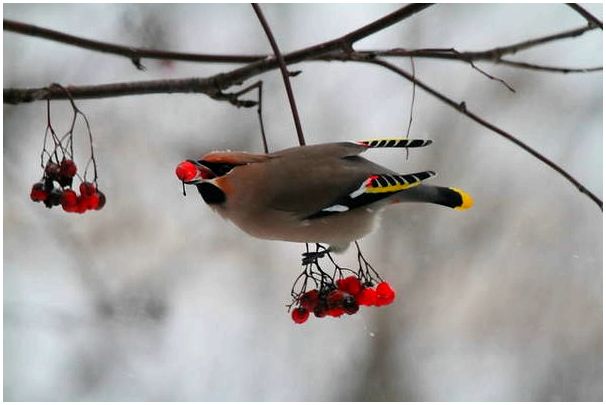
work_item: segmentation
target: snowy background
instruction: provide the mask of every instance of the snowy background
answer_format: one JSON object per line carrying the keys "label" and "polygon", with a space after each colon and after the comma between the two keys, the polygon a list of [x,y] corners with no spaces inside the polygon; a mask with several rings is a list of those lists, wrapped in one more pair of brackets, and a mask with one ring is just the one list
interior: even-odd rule
{"label": "snowy background", "polygon": [[[411,151],[408,161],[400,150],[374,151],[367,156],[403,173],[432,169],[439,174],[433,183],[463,188],[475,197],[476,207],[464,213],[429,205],[402,205],[386,210],[381,228],[361,241],[366,256],[400,294],[390,307],[363,309],[354,316],[337,319],[312,319],[298,327],[286,312],[291,284],[298,273],[302,245],[252,239],[213,213],[192,190],[184,199],[173,169],[179,161],[216,149],[261,151],[256,112],[212,100],[203,95],[151,95],[76,102],[91,120],[103,191],[109,199],[104,210],[76,216],[29,201],[30,186],[40,178],[39,156],[45,125],[45,102],[4,107],[4,400],[301,400],[423,400],[602,400],[602,216],[598,207],[542,163],[418,89],[411,136],[434,140],[432,147]],[[602,196],[602,72],[568,75],[527,71],[484,63],[477,64],[515,87],[515,94],[462,63],[417,58],[418,77],[551,157],[598,195]],[[3,5],[5,17],[89,38],[129,45],[201,53],[268,53],[269,45],[250,5],[10,5]],[[312,62],[295,66],[304,72],[292,80],[308,143],[399,136],[405,132],[410,106],[411,84],[382,68],[351,63]],[[404,47],[481,50],[581,26],[586,22],[567,6],[547,5],[438,5],[356,44],[357,49]],[[75,85],[167,78],[205,77],[237,66],[142,60],[147,70],[138,72],[128,59],[4,32],[4,87],[34,87],[56,82]],[[262,6],[284,53],[340,36],[396,9],[398,5],[272,5]],[[558,66],[585,67],[602,65],[602,31],[597,31],[517,54],[513,59]],[[278,70],[265,73],[264,116],[271,150],[296,145],[295,131]],[[53,124],[64,131],[70,118],[66,102],[53,102]],[[586,5],[601,20],[602,5]],[[339,259],[353,265],[352,251]],[[395,61],[409,71],[408,59]]]}

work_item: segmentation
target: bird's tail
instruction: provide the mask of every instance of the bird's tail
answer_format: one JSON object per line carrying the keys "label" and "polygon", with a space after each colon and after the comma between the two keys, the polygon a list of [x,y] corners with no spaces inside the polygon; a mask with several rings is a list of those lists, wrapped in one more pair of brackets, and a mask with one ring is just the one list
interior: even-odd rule
{"label": "bird's tail", "polygon": [[472,207],[474,203],[473,199],[469,194],[462,190],[452,187],[445,187],[421,184],[419,186],[405,190],[391,197],[393,202],[425,202],[437,204],[452,208],[458,210],[465,210]]}

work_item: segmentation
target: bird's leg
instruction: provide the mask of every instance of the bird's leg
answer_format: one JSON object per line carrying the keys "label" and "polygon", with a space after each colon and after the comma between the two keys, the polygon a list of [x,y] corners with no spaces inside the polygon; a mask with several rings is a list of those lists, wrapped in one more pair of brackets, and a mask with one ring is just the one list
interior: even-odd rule
{"label": "bird's leg", "polygon": [[321,258],[328,254],[329,256],[330,249],[323,246],[317,243],[316,246],[316,251],[310,252],[308,251],[302,254],[302,265],[304,266],[316,263]]}

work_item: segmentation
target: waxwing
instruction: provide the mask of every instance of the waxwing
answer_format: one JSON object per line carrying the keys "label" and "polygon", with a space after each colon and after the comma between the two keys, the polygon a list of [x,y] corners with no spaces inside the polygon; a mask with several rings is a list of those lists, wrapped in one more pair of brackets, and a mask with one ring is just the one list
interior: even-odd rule
{"label": "waxwing", "polygon": [[352,241],[359,239],[373,230],[377,217],[386,206],[402,202],[429,202],[463,211],[473,205],[472,197],[460,189],[421,184],[436,174],[432,171],[400,175],[359,155],[371,148],[412,148],[430,145],[430,140],[398,138],[322,144],[295,147],[268,154],[222,151],[208,153],[199,160],[184,161],[177,168],[177,176],[186,184],[194,184],[206,203],[245,232],[257,238],[298,242],[324,243],[330,245],[329,251],[337,252],[346,249]]}

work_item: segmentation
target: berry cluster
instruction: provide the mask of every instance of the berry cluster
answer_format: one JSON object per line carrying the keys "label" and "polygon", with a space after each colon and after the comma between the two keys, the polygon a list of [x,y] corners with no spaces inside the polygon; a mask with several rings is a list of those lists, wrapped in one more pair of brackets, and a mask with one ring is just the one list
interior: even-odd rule
{"label": "berry cluster", "polygon": [[[383,306],[391,304],[395,299],[396,293],[389,283],[383,280],[361,252],[359,244],[356,242],[358,269],[354,270],[340,266],[332,256],[330,250],[319,244],[315,244],[316,250],[311,252],[307,243],[306,250],[303,254],[303,271],[296,279],[291,290],[292,302],[288,307],[293,321],[298,324],[306,322],[312,312],[317,318],[330,317],[340,317],[345,314],[352,315],[358,312],[361,306]],[[327,257],[334,268],[331,275],[325,271],[320,264],[320,259]]]}
{"label": "berry cluster", "polygon": [[83,213],[88,210],[99,210],[104,207],[106,200],[105,196],[97,187],[94,183],[84,181],[80,183],[79,188],[80,196],[72,188],[73,180],[77,173],[77,167],[73,160],[64,158],[60,163],[49,160],[46,165],[42,180],[31,187],[30,198],[35,202],[43,202],[46,207],[50,208],[61,205],[64,211],[71,213]]}
{"label": "berry cluster", "polygon": [[[83,213],[88,210],[100,210],[105,206],[106,196],[98,189],[97,180],[97,169],[93,145],[93,138],[88,120],[82,111],[77,108],[68,90],[57,84],[51,86],[61,89],[66,95],[70,102],[73,112],[71,125],[65,134],[61,136],[57,135],[51,121],[50,100],[47,100],[47,125],[40,162],[43,172],[41,180],[33,185],[30,194],[31,200],[35,202],[43,202],[46,207],[50,208],[61,205],[64,211],[71,213]],[[85,125],[90,151],[90,155],[84,169],[83,173],[79,173],[74,158],[74,139],[76,124],[80,119]],[[78,189],[81,194],[77,194],[73,186],[75,176],[80,180]],[[93,175],[92,182],[87,180],[88,170],[92,165]]]}
{"label": "berry cluster", "polygon": [[315,289],[310,290],[301,294],[296,301],[298,305],[292,312],[291,316],[294,322],[300,324],[306,322],[311,312],[319,318],[327,316],[336,317],[340,317],[345,314],[352,315],[358,312],[360,306],[382,306],[391,304],[395,299],[395,292],[388,282],[384,281],[379,282],[375,287],[371,284],[362,282],[357,276],[354,275],[336,280],[336,285],[328,285],[319,291]]}

